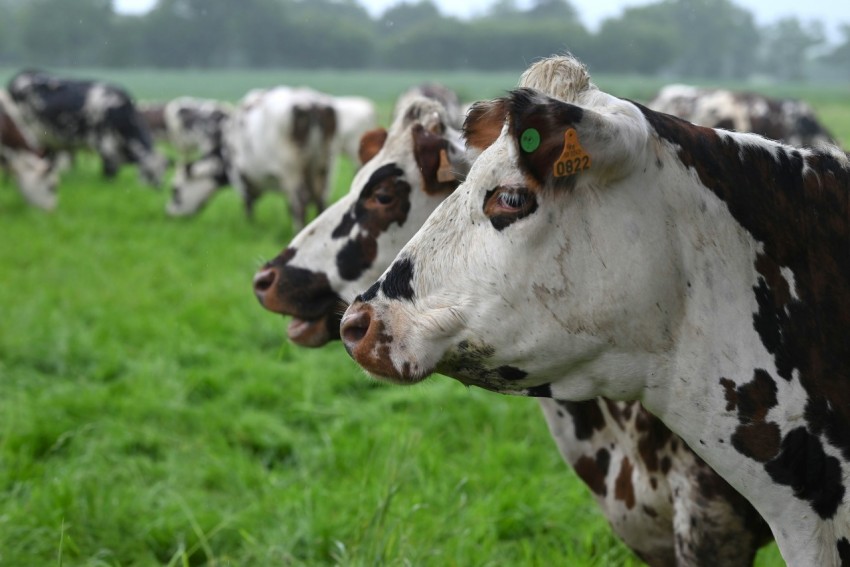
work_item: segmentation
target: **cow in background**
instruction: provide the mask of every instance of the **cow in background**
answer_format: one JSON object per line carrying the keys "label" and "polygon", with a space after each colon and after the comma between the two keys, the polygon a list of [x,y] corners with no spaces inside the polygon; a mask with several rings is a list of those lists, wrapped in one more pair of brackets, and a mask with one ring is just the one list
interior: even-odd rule
{"label": "cow in background", "polygon": [[44,151],[38,146],[32,133],[28,131],[13,100],[5,90],[0,90],[0,166],[11,173],[21,193],[30,204],[46,210],[52,210],[56,204],[56,193],[57,175],[50,162],[44,158]]}
{"label": "cow in background", "polygon": [[394,108],[393,116],[397,116],[401,112],[410,105],[410,101],[418,97],[423,97],[438,101],[445,108],[448,118],[448,126],[460,130],[463,125],[466,107],[460,103],[460,99],[457,93],[451,89],[439,83],[432,82],[429,82],[411,87],[402,93],[399,97]]}
{"label": "cow in background", "polygon": [[306,224],[308,206],[313,203],[319,212],[323,211],[329,195],[328,177],[335,164],[337,127],[337,117],[333,97],[305,87],[293,88],[282,86],[266,90],[260,89],[251,91],[240,101],[222,133],[222,142],[198,159],[177,170],[173,183],[172,198],[166,209],[171,216],[183,216],[197,213],[218,189],[228,184],[232,185],[242,197],[246,212],[250,218],[256,200],[262,192],[271,189],[285,194],[295,227],[300,230]]}
{"label": "cow in background", "polygon": [[93,149],[101,157],[104,175],[110,179],[116,175],[120,166],[125,163],[137,163],[143,180],[153,186],[159,185],[167,167],[167,160],[154,150],[152,138],[144,119],[140,116],[129,94],[118,86],[96,81],[59,78],[41,71],[25,70],[12,77],[8,85],[11,96],[18,105],[25,120],[35,134],[40,145],[53,152],[70,151],[85,148]]}
{"label": "cow in background", "polygon": [[182,162],[187,162],[207,154],[222,144],[222,134],[225,122],[230,119],[234,108],[232,104],[216,100],[184,96],[171,100],[164,105],[163,116],[166,138],[173,146]]}
{"label": "cow in background", "polygon": [[835,139],[818,120],[812,108],[803,101],[791,99],[778,99],[751,92],[742,92],[716,88],[705,88],[676,84],[664,87],[648,105],[652,109],[679,117],[699,125],[743,132],[751,132],[796,146],[813,146],[836,143]]}

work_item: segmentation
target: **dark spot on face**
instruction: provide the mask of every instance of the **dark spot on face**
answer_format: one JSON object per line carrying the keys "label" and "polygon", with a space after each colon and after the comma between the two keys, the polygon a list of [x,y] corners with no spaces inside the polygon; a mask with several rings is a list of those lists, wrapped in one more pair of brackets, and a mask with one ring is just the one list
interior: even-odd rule
{"label": "dark spot on face", "polygon": [[[410,185],[402,179],[404,173],[394,162],[377,168],[372,174],[360,193],[357,200],[343,217],[332,233],[332,238],[349,238],[336,257],[337,266],[341,277],[348,281],[357,280],[365,270],[372,266],[378,251],[377,238],[393,224],[404,225],[410,208]],[[352,229],[357,232],[352,236]]]}
{"label": "dark spot on face", "polygon": [[414,296],[412,285],[412,281],[414,274],[414,266],[412,261],[408,258],[403,258],[395,261],[386,275],[381,285],[381,290],[388,299],[395,300],[403,300],[412,301]]}
{"label": "dark spot on face", "polygon": [[366,291],[361,294],[357,296],[356,301],[368,302],[375,298],[380,288],[381,282],[377,281],[369,287]]}

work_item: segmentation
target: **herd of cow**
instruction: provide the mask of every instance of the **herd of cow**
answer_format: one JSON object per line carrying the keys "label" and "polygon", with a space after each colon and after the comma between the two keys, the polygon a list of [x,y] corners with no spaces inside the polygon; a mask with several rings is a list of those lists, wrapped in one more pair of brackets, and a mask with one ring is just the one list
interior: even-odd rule
{"label": "herd of cow", "polygon": [[[38,72],[16,75],[3,98],[3,158],[29,201],[47,207],[55,200],[32,190],[34,179],[56,179],[50,152],[89,146],[100,153],[107,176],[122,162],[137,163],[145,180],[160,181],[166,165],[153,148],[153,136],[166,136],[179,153],[169,214],[195,213],[220,186],[231,185],[242,195],[248,213],[261,190],[283,190],[300,233],[253,277],[254,292],[265,309],[292,317],[287,333],[294,343],[313,348],[340,338],[349,354],[372,375],[400,384],[416,383],[437,372],[498,393],[536,397],[560,453],[589,487],[617,535],[649,565],[751,565],[759,547],[774,539],[789,565],[850,565],[850,389],[848,384],[850,301],[850,161],[804,103],[714,89],[670,85],[646,106],[604,93],[592,83],[585,67],[572,57],[552,57],[533,64],[507,96],[463,108],[452,91],[430,84],[400,96],[389,129],[377,128],[374,107],[367,99],[331,97],[302,87],[252,91],[235,106],[184,98],[137,112],[123,90],[96,83],[63,82]],[[328,176],[338,152],[347,152],[359,165],[348,194],[325,209]],[[312,202],[323,212],[306,227],[305,209]]]}

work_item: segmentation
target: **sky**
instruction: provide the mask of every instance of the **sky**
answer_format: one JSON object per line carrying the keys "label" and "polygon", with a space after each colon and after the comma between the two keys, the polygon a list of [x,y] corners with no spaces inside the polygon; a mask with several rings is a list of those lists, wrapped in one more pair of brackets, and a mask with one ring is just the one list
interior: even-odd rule
{"label": "sky", "polygon": [[[795,16],[804,21],[818,19],[825,24],[829,38],[836,42],[840,37],[837,26],[841,23],[850,24],[850,3],[846,0],[732,0],[735,4],[750,11],[759,25],[770,24],[783,17]],[[570,0],[571,4],[576,8],[585,25],[594,32],[605,18],[619,16],[625,7],[637,6],[654,2],[654,0]],[[494,0],[433,0],[443,14],[466,18],[485,13]],[[154,4],[156,0],[114,0],[117,11],[128,13],[138,13],[146,11]],[[403,0],[358,0],[374,16],[379,16],[389,7]],[[518,5],[525,8],[532,0],[518,0]],[[418,0],[406,0],[413,3]]]}

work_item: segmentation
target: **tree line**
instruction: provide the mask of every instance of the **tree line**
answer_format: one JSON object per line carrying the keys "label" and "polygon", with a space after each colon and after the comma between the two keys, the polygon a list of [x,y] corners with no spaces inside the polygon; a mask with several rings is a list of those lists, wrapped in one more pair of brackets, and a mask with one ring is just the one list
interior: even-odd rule
{"label": "tree line", "polygon": [[751,13],[730,0],[663,0],[625,10],[621,16],[605,20],[597,31],[591,32],[581,23],[577,9],[567,0],[535,0],[529,8],[520,8],[515,0],[496,0],[485,14],[465,21],[444,15],[430,0],[401,0],[374,19],[357,0],[158,0],[150,12],[140,15],[117,14],[110,0],[0,0],[0,64],[19,66],[80,66],[198,68],[229,67],[436,69],[520,70],[539,57],[569,51],[590,65],[594,72],[661,74],[686,77],[744,79],[759,74],[795,81],[805,80],[812,61],[828,66],[842,79],[850,78],[850,23],[842,26],[843,40],[837,45],[827,45],[822,22],[786,18],[765,27],[757,26]]}

